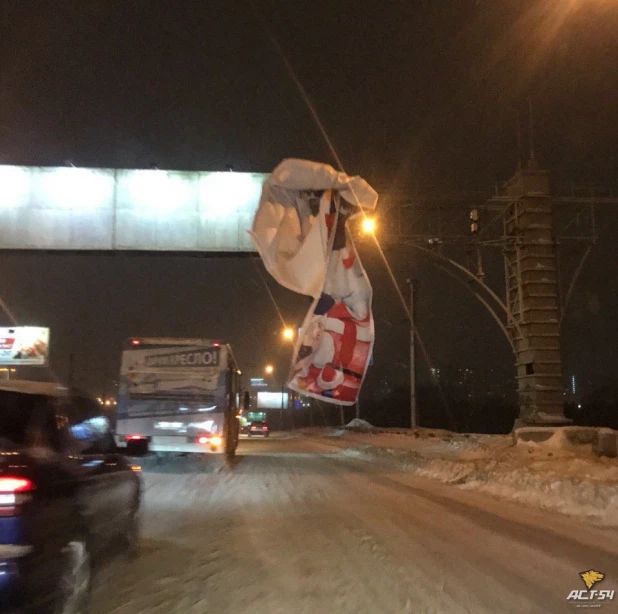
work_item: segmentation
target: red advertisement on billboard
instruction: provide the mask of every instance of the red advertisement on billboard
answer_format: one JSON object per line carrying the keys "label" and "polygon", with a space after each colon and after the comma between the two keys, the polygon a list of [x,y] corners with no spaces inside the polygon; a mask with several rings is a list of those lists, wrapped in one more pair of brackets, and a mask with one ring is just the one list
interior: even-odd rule
{"label": "red advertisement on billboard", "polygon": [[39,327],[5,327],[0,329],[0,366],[44,366],[48,363],[49,343],[49,328]]}

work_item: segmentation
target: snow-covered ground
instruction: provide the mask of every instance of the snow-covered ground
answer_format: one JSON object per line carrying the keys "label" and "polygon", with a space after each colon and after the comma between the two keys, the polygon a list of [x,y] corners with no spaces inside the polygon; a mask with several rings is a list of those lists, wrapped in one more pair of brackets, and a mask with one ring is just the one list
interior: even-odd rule
{"label": "snow-covered ground", "polygon": [[416,475],[434,479],[465,489],[476,489],[503,498],[583,518],[587,521],[603,525],[618,526],[618,460],[595,456],[590,445],[571,445],[562,431],[558,431],[551,439],[542,444],[520,442],[515,446],[511,436],[459,434],[441,430],[425,429],[376,429],[367,423],[353,421],[344,430],[311,429],[304,431],[305,436],[315,437],[329,441],[341,448],[343,454],[368,460],[390,462]]}
{"label": "snow-covered ground", "polygon": [[[228,470],[215,464],[212,457],[198,463],[182,459],[146,471],[142,554],[137,561],[113,560],[104,565],[96,577],[90,614],[160,614],[393,613],[528,613],[569,612],[573,606],[565,600],[571,590],[585,588],[578,573],[591,567],[606,574],[603,589],[618,589],[618,533],[613,529],[597,527],[575,520],[418,477],[384,451],[387,461],[354,459],[352,450],[369,445],[353,438],[371,437],[392,442],[388,449],[412,453],[403,443],[409,436],[359,434],[330,437],[315,432],[311,435],[242,442],[237,466]],[[466,454],[472,464],[482,457],[488,443],[481,438],[470,444],[418,436],[419,446],[436,461],[445,462],[440,449],[453,450],[454,458]]]}

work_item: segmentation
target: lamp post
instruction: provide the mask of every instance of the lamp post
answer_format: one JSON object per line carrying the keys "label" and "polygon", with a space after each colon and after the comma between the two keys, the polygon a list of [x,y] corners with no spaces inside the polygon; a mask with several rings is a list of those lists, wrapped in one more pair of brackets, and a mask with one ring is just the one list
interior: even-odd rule
{"label": "lamp post", "polygon": [[416,330],[415,313],[415,294],[416,288],[414,279],[410,278],[407,281],[410,288],[410,302],[409,306],[411,326],[410,327],[410,412],[411,428],[417,428],[416,382],[416,362],[415,339]]}
{"label": "lamp post", "polygon": [[[284,399],[284,390],[285,382],[282,378],[281,385],[281,400],[280,413],[279,424],[281,428],[283,425],[283,421]],[[275,367],[271,364],[265,365],[264,372],[268,375],[273,375],[275,371]]]}
{"label": "lamp post", "polygon": [[[294,327],[284,326],[281,332],[281,336],[284,342],[293,342],[296,334]],[[285,392],[285,378],[282,377],[281,382],[281,396],[280,417],[279,424],[283,431],[284,396]],[[265,375],[273,375],[275,372],[275,367],[269,363],[264,368]],[[291,396],[288,396],[288,405],[290,405],[289,401]],[[293,418],[291,423],[294,424]]]}
{"label": "lamp post", "polygon": [[[296,328],[285,325],[281,332],[283,340],[287,343],[294,342],[296,334]],[[288,393],[288,410],[292,412],[294,411],[294,393],[290,390]],[[281,397],[281,411],[283,416],[284,400],[285,379],[282,376]],[[293,430],[295,427],[295,423],[293,413],[290,414]]]}
{"label": "lamp post", "polygon": [[282,378],[281,387],[281,399],[280,420],[280,424],[283,425],[283,421],[284,401],[284,389],[285,383],[283,379]]}

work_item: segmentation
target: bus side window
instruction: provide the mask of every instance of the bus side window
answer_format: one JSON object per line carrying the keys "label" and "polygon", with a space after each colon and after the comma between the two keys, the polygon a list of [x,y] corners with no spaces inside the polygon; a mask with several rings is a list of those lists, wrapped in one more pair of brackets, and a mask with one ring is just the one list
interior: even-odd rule
{"label": "bus side window", "polygon": [[242,408],[241,389],[241,376],[237,374],[236,375],[235,401],[236,409],[239,410]]}
{"label": "bus side window", "polygon": [[239,377],[236,369],[233,364],[231,367],[232,371],[231,386],[231,402],[234,404],[232,409],[236,409],[238,406],[238,381]]}

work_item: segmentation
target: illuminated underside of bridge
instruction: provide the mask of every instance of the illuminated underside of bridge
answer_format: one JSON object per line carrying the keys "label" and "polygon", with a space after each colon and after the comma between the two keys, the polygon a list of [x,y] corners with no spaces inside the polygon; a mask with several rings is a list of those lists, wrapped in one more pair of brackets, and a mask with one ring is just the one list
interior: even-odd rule
{"label": "illuminated underside of bridge", "polygon": [[261,187],[266,175],[251,173],[221,172],[189,172],[154,170],[93,169],[69,167],[34,167],[0,166],[0,250],[183,252],[247,253],[255,251],[248,233],[259,202]]}

